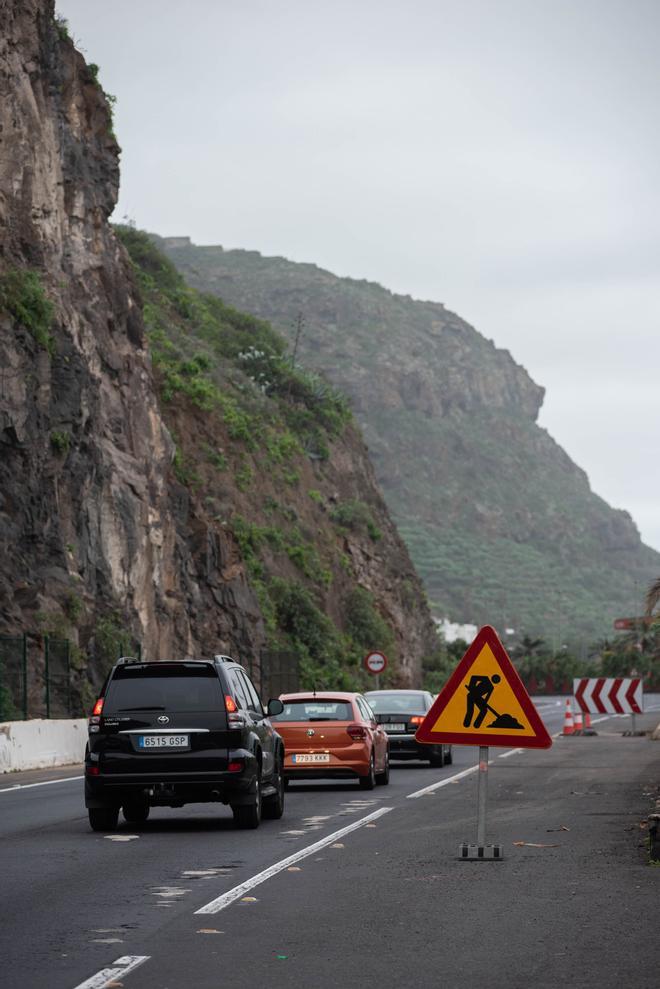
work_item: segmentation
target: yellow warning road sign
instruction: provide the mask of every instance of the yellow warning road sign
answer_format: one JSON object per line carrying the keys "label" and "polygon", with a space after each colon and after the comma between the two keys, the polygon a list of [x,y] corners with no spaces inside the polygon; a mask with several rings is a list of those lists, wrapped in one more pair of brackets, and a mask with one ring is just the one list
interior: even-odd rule
{"label": "yellow warning road sign", "polygon": [[545,748],[552,745],[552,741],[525,688],[495,631],[491,626],[483,626],[454,672],[436,699],[416,734],[416,740],[426,744],[448,743],[487,746],[507,746]]}

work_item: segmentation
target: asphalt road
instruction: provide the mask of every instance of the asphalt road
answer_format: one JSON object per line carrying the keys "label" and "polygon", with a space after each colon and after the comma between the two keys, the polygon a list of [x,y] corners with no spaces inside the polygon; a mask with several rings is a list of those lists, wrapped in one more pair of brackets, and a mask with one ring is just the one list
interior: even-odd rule
{"label": "asphalt road", "polygon": [[[264,822],[256,832],[236,832],[228,808],[199,804],[178,810],[158,809],[143,827],[124,825],[113,835],[94,834],[87,825],[79,767],[0,777],[0,985],[5,989],[90,989],[108,984],[133,989],[215,989],[251,987],[322,989],[353,984],[362,987],[564,987],[655,989],[660,985],[660,870],[646,864],[643,824],[660,786],[660,743],[622,736],[625,720],[610,718],[597,725],[597,738],[558,739],[547,752],[490,749],[489,839],[504,845],[503,862],[464,862],[457,859],[458,843],[476,838],[476,748],[454,746],[454,765],[438,771],[419,764],[397,764],[389,785],[367,793],[352,783],[290,786],[284,819]],[[543,699],[539,708],[551,733],[561,730],[563,705]],[[642,728],[660,721],[660,697],[645,698],[652,712],[637,720]]]}

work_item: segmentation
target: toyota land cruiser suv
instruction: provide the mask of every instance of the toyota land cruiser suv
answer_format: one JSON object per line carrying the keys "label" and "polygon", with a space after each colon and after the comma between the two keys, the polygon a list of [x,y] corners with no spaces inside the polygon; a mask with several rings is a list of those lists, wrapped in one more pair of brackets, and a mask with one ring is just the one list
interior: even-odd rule
{"label": "toyota land cruiser suv", "polygon": [[89,720],[89,740],[85,761],[85,801],[93,831],[107,831],[117,827],[120,806],[128,823],[146,822],[151,806],[182,807],[185,803],[216,801],[230,805],[238,828],[257,828],[262,817],[281,818],[284,806],[284,743],[268,719],[283,710],[280,700],[270,700],[266,711],[247,672],[229,657],[217,656],[210,660],[142,662],[123,657],[111,670]]}

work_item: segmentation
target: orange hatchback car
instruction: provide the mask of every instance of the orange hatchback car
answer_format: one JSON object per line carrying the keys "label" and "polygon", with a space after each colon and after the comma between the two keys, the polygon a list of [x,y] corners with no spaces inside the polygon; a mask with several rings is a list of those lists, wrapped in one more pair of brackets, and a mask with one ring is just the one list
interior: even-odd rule
{"label": "orange hatchback car", "polygon": [[331,777],[336,778],[358,778],[360,787],[371,790],[376,784],[386,785],[389,781],[389,739],[362,694],[332,691],[312,692],[280,695],[285,710],[270,719],[284,740],[285,748],[284,775],[285,781]]}

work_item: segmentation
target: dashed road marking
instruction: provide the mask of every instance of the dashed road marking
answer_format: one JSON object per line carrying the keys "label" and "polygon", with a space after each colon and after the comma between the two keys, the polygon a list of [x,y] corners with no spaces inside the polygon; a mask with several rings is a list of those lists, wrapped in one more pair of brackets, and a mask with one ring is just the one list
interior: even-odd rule
{"label": "dashed road marking", "polygon": [[414,799],[433,792],[436,790],[461,779],[477,771],[478,769],[478,763],[467,769],[429,785],[412,793],[407,795],[406,799]]}
{"label": "dashed road marking", "polygon": [[501,759],[507,758],[513,755],[521,754],[525,751],[522,749],[513,749],[505,752],[497,756]]}
{"label": "dashed road marking", "polygon": [[165,900],[170,900],[175,897],[181,897],[191,892],[191,889],[172,886],[156,886],[151,889],[151,894],[154,896],[163,898]]}
{"label": "dashed road marking", "polygon": [[391,811],[393,807],[382,807],[365,817],[325,837],[278,862],[213,900],[195,912],[197,914],[215,914],[241,898],[252,889],[306,857],[311,855],[348,834]]}
{"label": "dashed road marking", "polygon": [[101,970],[85,981],[77,985],[74,989],[103,989],[109,983],[124,977],[143,963],[149,960],[150,956],[122,956],[112,963],[110,967]]}

